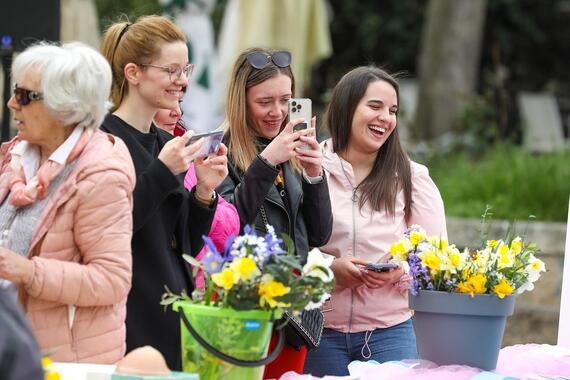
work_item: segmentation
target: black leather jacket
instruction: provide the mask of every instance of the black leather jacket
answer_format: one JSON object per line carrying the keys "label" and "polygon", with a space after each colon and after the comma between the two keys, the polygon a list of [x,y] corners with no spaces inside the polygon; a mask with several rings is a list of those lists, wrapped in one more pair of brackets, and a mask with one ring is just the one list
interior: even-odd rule
{"label": "black leather jacket", "polygon": [[254,225],[260,236],[266,232],[261,212],[261,205],[264,209],[268,221],[275,229],[276,234],[287,233],[295,243],[295,250],[304,263],[310,247],[319,247],[327,243],[331,235],[332,229],[332,214],[326,175],[321,182],[316,184],[310,184],[302,178],[301,174],[296,172],[288,162],[282,164],[285,180],[285,187],[291,212],[288,211],[274,184],[279,170],[266,163],[258,156],[243,175],[236,167],[231,157],[228,154],[228,164],[229,174],[217,190],[227,201],[235,205],[240,217],[241,230],[246,224]]}

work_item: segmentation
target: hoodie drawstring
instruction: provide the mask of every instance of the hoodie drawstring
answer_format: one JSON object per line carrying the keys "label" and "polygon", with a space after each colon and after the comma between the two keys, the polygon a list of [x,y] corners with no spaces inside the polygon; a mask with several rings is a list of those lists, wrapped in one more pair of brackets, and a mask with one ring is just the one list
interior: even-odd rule
{"label": "hoodie drawstring", "polygon": [[[368,359],[370,358],[372,354],[369,346],[368,343],[373,333],[373,330],[369,331],[366,331],[365,333],[364,344],[362,348],[361,349],[361,354],[364,359]],[[366,355],[365,352],[365,351],[367,351]]]}

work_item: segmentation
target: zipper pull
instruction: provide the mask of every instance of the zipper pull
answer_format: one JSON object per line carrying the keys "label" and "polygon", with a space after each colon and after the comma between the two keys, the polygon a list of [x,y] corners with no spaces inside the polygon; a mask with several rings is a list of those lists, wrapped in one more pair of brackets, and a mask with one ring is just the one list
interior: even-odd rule
{"label": "zipper pull", "polygon": [[354,188],[352,193],[352,197],[351,198],[352,202],[356,203],[358,200],[357,190],[358,189]]}

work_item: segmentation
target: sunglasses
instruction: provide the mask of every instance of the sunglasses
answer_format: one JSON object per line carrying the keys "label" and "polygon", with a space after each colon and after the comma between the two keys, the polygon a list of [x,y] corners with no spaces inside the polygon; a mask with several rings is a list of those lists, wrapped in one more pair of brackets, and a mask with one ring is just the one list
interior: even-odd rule
{"label": "sunglasses", "polygon": [[256,69],[262,69],[268,65],[271,62],[277,66],[283,68],[288,67],[291,63],[291,53],[286,51],[277,51],[270,55],[262,52],[253,52],[246,55],[246,58],[250,65]]}
{"label": "sunglasses", "polygon": [[38,91],[34,91],[30,90],[20,87],[15,83],[13,90],[13,94],[17,103],[21,106],[27,105],[33,101],[39,101],[43,99],[43,94]]}

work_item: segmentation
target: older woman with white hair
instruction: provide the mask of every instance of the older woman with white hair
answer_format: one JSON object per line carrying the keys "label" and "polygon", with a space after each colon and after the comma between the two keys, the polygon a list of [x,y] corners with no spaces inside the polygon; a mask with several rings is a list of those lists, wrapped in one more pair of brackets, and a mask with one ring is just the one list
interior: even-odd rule
{"label": "older woman with white hair", "polygon": [[12,68],[14,89],[8,105],[13,112],[18,131],[17,138],[2,146],[0,154],[0,278],[4,286],[17,290],[41,350],[53,352],[53,360],[101,363],[115,363],[125,354],[125,330],[126,300],[131,284],[132,193],[135,182],[134,168],[127,148],[121,140],[98,130],[109,106],[108,101],[112,79],[109,64],[97,51],[77,42],[60,46],[43,44],[30,47],[15,58]]}

